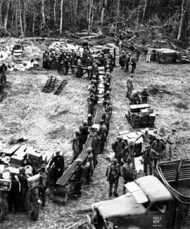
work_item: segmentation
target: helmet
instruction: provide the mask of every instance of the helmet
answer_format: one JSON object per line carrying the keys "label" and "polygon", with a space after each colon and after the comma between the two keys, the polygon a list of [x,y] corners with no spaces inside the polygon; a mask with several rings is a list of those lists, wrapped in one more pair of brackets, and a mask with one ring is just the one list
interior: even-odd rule
{"label": "helmet", "polygon": [[128,145],[133,146],[134,144],[134,142],[132,141],[128,143],[130,144]]}
{"label": "helmet", "polygon": [[77,164],[82,164],[82,159],[81,158],[77,158],[76,161]]}
{"label": "helmet", "polygon": [[149,130],[149,128],[145,128],[145,132],[148,132]]}
{"label": "helmet", "polygon": [[121,136],[117,136],[117,139],[122,139],[122,137]]}
{"label": "helmet", "polygon": [[24,167],[20,167],[19,170],[20,173],[25,173],[25,168]]}
{"label": "helmet", "polygon": [[92,148],[90,146],[87,150],[87,152],[92,152]]}
{"label": "helmet", "polygon": [[161,137],[158,135],[155,136],[156,140],[161,140]]}
{"label": "helmet", "polygon": [[115,158],[113,158],[112,161],[112,163],[116,163],[114,164],[118,163],[118,160]]}
{"label": "helmet", "polygon": [[45,169],[46,167],[47,166],[43,163],[41,166],[41,169]]}
{"label": "helmet", "polygon": [[84,120],[83,125],[87,125],[88,124],[86,120],[85,122]]}

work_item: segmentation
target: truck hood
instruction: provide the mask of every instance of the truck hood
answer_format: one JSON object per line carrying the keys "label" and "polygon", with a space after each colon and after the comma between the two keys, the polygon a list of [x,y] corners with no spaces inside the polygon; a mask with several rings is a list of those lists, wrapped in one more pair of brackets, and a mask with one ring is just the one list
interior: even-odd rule
{"label": "truck hood", "polygon": [[137,203],[131,193],[127,193],[127,194],[121,196],[115,199],[111,200],[103,201],[95,203],[91,205],[92,209],[98,209],[98,210],[100,214],[104,219],[114,217],[129,216],[145,214],[146,210],[146,208],[141,204]]}

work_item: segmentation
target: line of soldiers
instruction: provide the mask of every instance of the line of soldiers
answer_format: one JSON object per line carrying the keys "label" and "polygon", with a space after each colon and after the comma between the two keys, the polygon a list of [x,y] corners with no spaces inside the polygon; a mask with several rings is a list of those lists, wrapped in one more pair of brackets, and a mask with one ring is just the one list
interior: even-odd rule
{"label": "line of soldiers", "polygon": [[82,53],[77,52],[73,50],[71,51],[66,51],[68,52],[49,50],[51,51],[45,51],[43,55],[43,68],[50,70],[56,70],[60,73],[67,75],[70,69],[72,73],[75,73],[75,69],[77,69],[76,74],[78,78],[82,77],[85,68],[85,73],[89,74],[87,75],[90,80],[95,73],[96,76],[98,69],[97,71],[98,66],[103,66],[106,68],[110,67],[112,71],[115,64],[115,53],[113,56],[110,52],[109,49],[101,50],[96,58],[94,58],[87,46]]}
{"label": "line of soldiers", "polygon": [[[90,94],[87,100],[88,102],[88,117],[79,128],[79,130],[75,132],[75,136],[72,142],[73,155],[72,162],[76,161],[77,162],[74,174],[73,173],[74,192],[74,196],[80,196],[81,194],[82,175],[85,171],[86,184],[90,184],[94,169],[98,163],[97,159],[98,155],[103,153],[106,140],[109,130],[109,121],[112,113],[111,98],[110,92],[111,90],[111,73],[112,69],[111,69],[110,64],[107,69],[102,71],[102,72],[98,69],[97,73],[92,76],[92,79],[90,84],[89,89]],[[97,105],[101,101],[104,108],[99,125],[99,129],[93,128],[93,120],[95,116]],[[84,167],[83,165],[83,161],[78,157],[82,151],[88,137],[89,133],[91,133],[92,139],[91,144],[87,150],[87,157]],[[100,95],[100,86],[100,84],[102,91]]]}
{"label": "line of soldiers", "polygon": [[[138,153],[138,156],[142,156],[143,160],[142,162],[144,167],[144,174],[147,175],[149,174],[152,175],[159,161],[167,159],[171,160],[176,157],[176,150],[178,142],[178,137],[176,133],[176,129],[173,127],[171,133],[167,136],[163,135],[160,130],[159,134],[155,129],[154,134],[150,134],[149,130],[150,129],[146,128],[144,133],[138,137],[135,141],[128,142],[124,141],[122,137],[118,136],[115,142],[113,142],[112,146],[113,152],[114,150],[115,155],[113,159],[109,165],[106,172],[106,176],[109,183],[109,196],[111,197],[114,190],[114,196],[117,197],[118,195],[117,191],[118,187],[119,177],[122,176],[123,178],[124,186],[128,182],[132,181],[136,178],[137,174],[135,170],[134,157],[137,156],[136,147],[136,142],[141,138],[144,140],[141,146],[140,153]],[[124,192],[125,194],[125,187]]]}

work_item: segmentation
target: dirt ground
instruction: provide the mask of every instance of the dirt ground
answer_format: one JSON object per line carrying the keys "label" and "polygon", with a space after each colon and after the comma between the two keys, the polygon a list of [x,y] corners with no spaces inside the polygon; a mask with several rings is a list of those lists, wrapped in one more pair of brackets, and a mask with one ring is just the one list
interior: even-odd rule
{"label": "dirt ground", "polygon": [[[88,92],[87,88],[88,82],[86,79],[76,79],[73,75],[64,76],[60,76],[55,72],[41,72],[26,72],[22,73],[16,72],[8,74],[9,88],[7,91],[7,96],[0,105],[0,141],[6,144],[12,136],[24,136],[28,138],[27,145],[31,145],[40,152],[47,152],[51,154],[57,150],[61,150],[69,162],[71,155],[71,142],[75,130],[77,130],[82,121],[87,118],[87,100]],[[82,192],[82,197],[77,200],[70,200],[65,206],[57,205],[48,200],[47,206],[41,211],[38,222],[30,222],[28,215],[19,214],[15,215],[11,214],[8,220],[1,224],[0,228],[16,229],[21,228],[39,229],[44,228],[66,228],[74,222],[85,219],[91,203],[98,201],[108,199],[108,185],[105,176],[106,168],[108,164],[107,153],[111,151],[111,144],[114,140],[118,132],[125,130],[133,130],[124,115],[128,110],[129,100],[125,97],[126,91],[126,82],[128,74],[124,73],[119,66],[114,69],[112,80],[112,92],[113,114],[110,124],[110,131],[107,142],[105,154],[99,156],[99,163],[94,173],[92,185],[88,186],[84,186]],[[181,147],[180,156],[190,156],[190,106],[189,102],[190,90],[190,65],[162,65],[155,63],[145,63],[143,56],[138,64],[134,80],[135,89],[143,89],[146,85],[151,93],[149,100],[157,115],[156,122],[156,127],[165,129],[166,134],[170,133],[171,127],[175,127],[180,138]],[[59,80],[67,78],[68,82],[61,95],[56,95],[43,93],[42,89],[49,75],[55,74]],[[122,194],[121,186],[118,194]]]}

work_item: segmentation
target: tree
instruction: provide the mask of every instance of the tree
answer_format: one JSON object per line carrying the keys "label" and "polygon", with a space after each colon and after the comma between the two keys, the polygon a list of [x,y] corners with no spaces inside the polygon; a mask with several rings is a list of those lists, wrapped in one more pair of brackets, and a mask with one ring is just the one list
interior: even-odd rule
{"label": "tree", "polygon": [[63,24],[63,6],[64,0],[61,0],[61,4],[60,5],[61,11],[60,22],[60,26],[59,33],[62,34]]}

